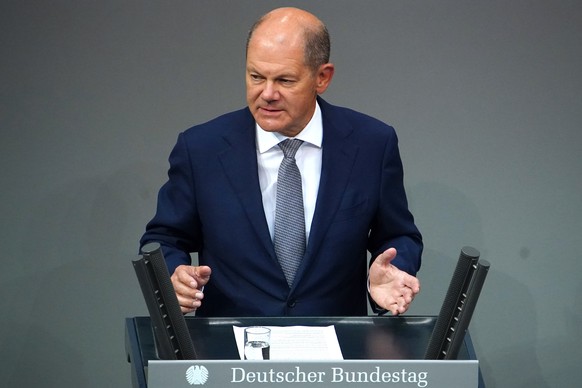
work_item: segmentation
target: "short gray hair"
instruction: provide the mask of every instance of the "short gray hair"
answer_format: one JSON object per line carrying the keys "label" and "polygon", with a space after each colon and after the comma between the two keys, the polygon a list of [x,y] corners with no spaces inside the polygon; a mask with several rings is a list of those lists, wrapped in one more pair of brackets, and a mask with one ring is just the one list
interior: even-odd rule
{"label": "short gray hair", "polygon": [[[331,45],[329,32],[325,24],[321,23],[318,27],[314,28],[308,27],[304,27],[304,55],[305,63],[315,74],[321,65],[328,63],[330,59]],[[247,55],[249,46],[252,36],[257,28],[263,23],[268,16],[268,14],[258,19],[252,26],[248,34],[246,44],[246,49]]]}

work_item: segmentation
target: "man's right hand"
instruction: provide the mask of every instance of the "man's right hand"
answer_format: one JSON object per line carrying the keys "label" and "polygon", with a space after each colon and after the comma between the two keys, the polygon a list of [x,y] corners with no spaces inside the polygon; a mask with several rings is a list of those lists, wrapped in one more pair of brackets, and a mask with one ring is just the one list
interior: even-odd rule
{"label": "man's right hand", "polygon": [[211,273],[211,268],[207,266],[195,266],[179,265],[172,275],[171,280],[176,293],[181,310],[184,314],[193,312],[201,306],[204,295],[202,291],[204,286],[208,283]]}

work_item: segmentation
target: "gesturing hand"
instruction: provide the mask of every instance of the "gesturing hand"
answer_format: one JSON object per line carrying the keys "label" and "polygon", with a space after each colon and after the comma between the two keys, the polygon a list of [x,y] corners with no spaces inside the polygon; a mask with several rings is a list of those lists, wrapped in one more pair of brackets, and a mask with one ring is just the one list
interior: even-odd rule
{"label": "gesturing hand", "polygon": [[405,312],[416,295],[420,290],[420,284],[417,278],[395,267],[391,262],[397,256],[397,251],[393,248],[389,248],[377,257],[370,267],[369,277],[370,285],[370,295],[379,307],[391,311],[393,315],[401,314]]}
{"label": "gesturing hand", "polygon": [[194,311],[201,306],[204,296],[202,289],[207,282],[209,281],[211,273],[210,267],[206,266],[195,266],[179,265],[172,275],[171,279],[182,313],[186,314]]}

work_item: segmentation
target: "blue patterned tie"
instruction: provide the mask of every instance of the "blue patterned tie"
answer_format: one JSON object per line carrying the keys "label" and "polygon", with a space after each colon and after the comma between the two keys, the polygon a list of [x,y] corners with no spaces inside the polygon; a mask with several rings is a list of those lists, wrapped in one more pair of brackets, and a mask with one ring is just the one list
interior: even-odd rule
{"label": "blue patterned tie", "polygon": [[295,160],[295,154],[302,143],[299,139],[288,139],[278,144],[284,154],[278,173],[274,238],[275,251],[286,278],[289,286],[293,284],[296,271],[300,264],[304,254],[306,244],[304,210],[302,192],[301,175]]}

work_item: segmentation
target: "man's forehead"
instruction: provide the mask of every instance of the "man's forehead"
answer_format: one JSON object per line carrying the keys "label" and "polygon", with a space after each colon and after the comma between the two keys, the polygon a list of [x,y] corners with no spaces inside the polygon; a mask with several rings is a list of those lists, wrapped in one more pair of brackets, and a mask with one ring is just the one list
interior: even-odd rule
{"label": "man's forehead", "polygon": [[304,43],[304,30],[300,28],[287,28],[290,26],[284,26],[277,24],[272,25],[268,24],[259,27],[253,34],[249,43],[249,48],[254,47],[268,48],[291,47],[293,46],[298,47],[303,47]]}

